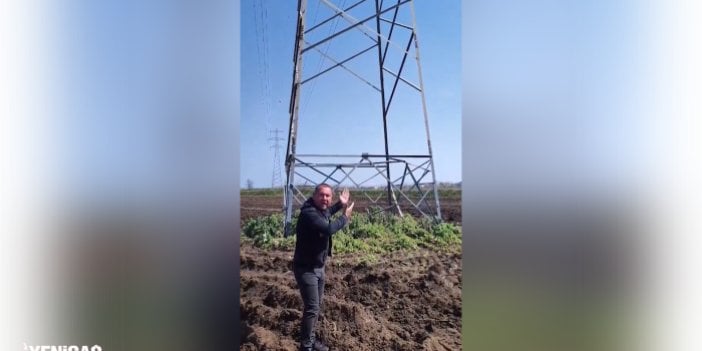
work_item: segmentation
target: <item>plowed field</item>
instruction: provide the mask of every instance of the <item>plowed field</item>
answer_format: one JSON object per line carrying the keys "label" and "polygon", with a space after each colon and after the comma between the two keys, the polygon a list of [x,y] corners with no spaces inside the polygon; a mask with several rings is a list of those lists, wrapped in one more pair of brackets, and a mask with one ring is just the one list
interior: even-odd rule
{"label": "plowed field", "polygon": [[[242,224],[249,219],[282,212],[283,206],[282,194],[251,195],[242,190],[241,199],[241,207],[240,211]],[[445,221],[452,223],[460,224],[462,220],[461,213],[461,200],[460,193],[456,194],[452,193],[447,196],[440,194],[440,199],[442,218]],[[352,191],[352,198],[355,203],[354,208],[356,212],[361,213],[365,212],[368,207],[372,205],[370,201],[362,197],[357,197]],[[410,213],[417,212],[408,206],[401,206],[403,211]]]}
{"label": "plowed field", "polygon": [[[421,250],[412,252],[396,253],[372,263],[359,263],[358,257],[352,255],[334,256],[328,264],[322,318],[318,326],[318,336],[334,350],[460,350],[461,310],[461,254]],[[297,350],[302,303],[291,269],[292,252],[273,251],[268,252],[244,245],[241,250],[241,310],[242,350]]]}
{"label": "plowed field", "polygon": [[[317,336],[334,350],[460,350],[461,310],[461,253],[439,252],[420,250],[411,252],[401,252],[361,262],[363,254],[347,255],[334,255],[327,264],[325,293],[321,319],[317,327]],[[302,313],[302,301],[291,269],[292,251],[266,251],[242,243],[241,252],[241,323],[242,339],[241,350],[279,350],[294,351],[298,349],[299,326]],[[281,195],[250,192],[241,191],[241,224],[249,219],[280,212],[282,208]],[[460,192],[441,197],[442,219],[457,224],[461,224],[461,205]],[[354,197],[356,211],[363,212],[371,204],[360,197]],[[411,209],[402,210],[412,213]]]}

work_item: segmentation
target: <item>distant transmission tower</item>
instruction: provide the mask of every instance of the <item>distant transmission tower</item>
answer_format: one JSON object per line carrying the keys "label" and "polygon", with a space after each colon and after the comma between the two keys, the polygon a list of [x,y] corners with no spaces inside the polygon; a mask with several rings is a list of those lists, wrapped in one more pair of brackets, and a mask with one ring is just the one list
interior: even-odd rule
{"label": "distant transmission tower", "polygon": [[[327,183],[335,187],[350,187],[357,205],[361,201],[402,215],[404,211],[440,220],[441,214],[432,153],[428,118],[420,60],[413,0],[359,0],[348,6],[340,0],[310,0],[315,6],[314,15],[308,15],[308,0],[298,0],[297,25],[293,58],[294,66],[289,111],[290,116],[286,157],[285,218],[285,234],[290,234],[292,213],[311,195],[312,189],[307,184]],[[309,102],[333,105],[316,111],[308,111]],[[310,97],[313,85],[322,95],[317,100]],[[369,100],[363,95],[374,90],[378,95]],[[334,134],[336,138],[319,145],[328,134]],[[408,68],[411,57],[416,62],[416,69]],[[307,134],[300,134],[300,126],[307,128]],[[330,121],[334,123],[327,127],[320,126]],[[297,148],[302,145],[301,150],[311,152],[299,153]],[[332,42],[340,44],[330,49]]]}
{"label": "distant transmission tower", "polygon": [[282,147],[281,143],[284,139],[278,135],[283,131],[276,129],[270,132],[275,134],[267,140],[272,141],[273,145],[271,147],[274,151],[273,167],[272,180],[272,188],[278,188],[283,186],[282,181],[282,176],[280,156],[280,150]]}

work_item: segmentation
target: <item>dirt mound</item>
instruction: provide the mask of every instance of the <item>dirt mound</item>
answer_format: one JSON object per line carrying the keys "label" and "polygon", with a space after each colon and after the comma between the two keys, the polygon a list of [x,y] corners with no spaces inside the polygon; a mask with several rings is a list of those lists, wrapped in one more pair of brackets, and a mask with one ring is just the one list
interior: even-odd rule
{"label": "dirt mound", "polygon": [[[461,323],[461,254],[421,250],[414,252],[396,253],[382,258],[371,264],[359,261],[357,256],[336,256],[328,263],[322,319],[318,325],[318,336],[334,350],[459,350]],[[302,303],[290,266],[293,253],[277,251],[268,252],[245,246],[241,250],[241,304],[242,350],[297,350]]]}

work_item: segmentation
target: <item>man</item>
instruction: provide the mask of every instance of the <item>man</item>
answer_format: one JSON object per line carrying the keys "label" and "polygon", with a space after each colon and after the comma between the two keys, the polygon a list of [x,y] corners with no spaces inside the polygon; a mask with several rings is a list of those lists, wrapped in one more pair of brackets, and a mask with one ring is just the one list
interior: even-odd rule
{"label": "man", "polygon": [[[354,204],[348,205],[349,195],[348,189],[344,189],[340,196],[338,202],[332,205],[333,190],[330,185],[322,183],[316,186],[313,196],[304,203],[301,209],[296,228],[296,244],[293,262],[294,275],[301,293],[304,305],[301,327],[301,343],[300,350],[307,351],[324,351],[329,349],[319,341],[315,339],[315,326],[320,313],[324,289],[325,277],[324,267],[327,256],[331,256],[332,240],[332,235],[344,227],[349,222]],[[331,216],[342,209],[344,209],[344,213],[332,222]]]}

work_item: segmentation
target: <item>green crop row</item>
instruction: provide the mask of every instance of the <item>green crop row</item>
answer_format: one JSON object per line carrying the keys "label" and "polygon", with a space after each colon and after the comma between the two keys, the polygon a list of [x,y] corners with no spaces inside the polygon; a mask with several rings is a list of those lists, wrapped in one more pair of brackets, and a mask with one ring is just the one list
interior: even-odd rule
{"label": "green crop row", "polygon": [[[352,253],[381,254],[401,250],[413,250],[419,248],[460,248],[461,242],[461,229],[455,225],[448,223],[437,223],[431,220],[422,218],[418,219],[410,216],[402,217],[370,209],[365,213],[357,213],[352,216],[349,225],[334,235],[333,248],[334,253]],[[265,249],[277,249],[292,250],[295,245],[295,235],[283,238],[283,214],[273,214],[248,220],[243,226],[244,241],[250,242],[253,246]],[[293,228],[298,218],[293,216]]]}

